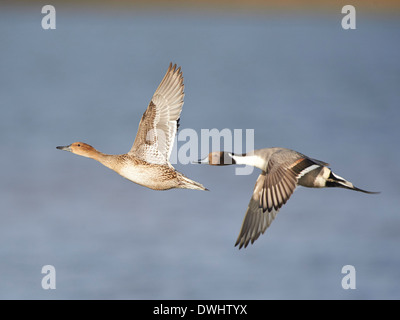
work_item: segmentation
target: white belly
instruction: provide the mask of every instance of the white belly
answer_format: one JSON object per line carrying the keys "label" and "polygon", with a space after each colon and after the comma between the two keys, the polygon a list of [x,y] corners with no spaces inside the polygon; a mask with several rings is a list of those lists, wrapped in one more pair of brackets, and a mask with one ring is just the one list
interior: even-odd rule
{"label": "white belly", "polygon": [[120,171],[119,174],[125,178],[135,183],[148,187],[152,187],[155,183],[155,178],[151,170],[148,169],[146,170],[140,166],[131,166],[127,167],[123,167]]}

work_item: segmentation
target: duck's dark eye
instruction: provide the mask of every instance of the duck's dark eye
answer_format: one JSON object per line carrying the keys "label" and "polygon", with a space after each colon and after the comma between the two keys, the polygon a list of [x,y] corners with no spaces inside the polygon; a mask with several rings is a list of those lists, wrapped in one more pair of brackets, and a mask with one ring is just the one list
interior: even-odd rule
{"label": "duck's dark eye", "polygon": [[82,145],[79,144],[76,146],[80,147]]}

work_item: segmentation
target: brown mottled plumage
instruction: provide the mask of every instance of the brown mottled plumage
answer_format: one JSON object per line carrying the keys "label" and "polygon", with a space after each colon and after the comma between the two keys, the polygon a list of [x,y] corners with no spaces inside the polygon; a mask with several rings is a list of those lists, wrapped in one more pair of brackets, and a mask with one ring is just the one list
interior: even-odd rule
{"label": "brown mottled plumage", "polygon": [[181,69],[171,63],[163,79],[154,94],[148,106],[141,119],[136,137],[132,147],[128,153],[119,155],[111,155],[102,153],[86,143],[76,142],[68,146],[63,146],[57,147],[57,149],[69,151],[78,155],[91,158],[101,163],[131,181],[146,187],[156,190],[166,190],[174,188],[179,188],[203,190],[207,190],[204,186],[186,177],[182,174],[174,169],[169,160],[178,126],[179,119],[183,104],[184,92],[183,78]]}

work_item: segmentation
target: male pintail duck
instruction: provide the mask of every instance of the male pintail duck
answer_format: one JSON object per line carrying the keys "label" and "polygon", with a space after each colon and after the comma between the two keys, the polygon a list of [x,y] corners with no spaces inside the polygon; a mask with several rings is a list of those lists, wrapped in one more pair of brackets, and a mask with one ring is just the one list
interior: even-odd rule
{"label": "male pintail duck", "polygon": [[203,185],[188,178],[174,169],[169,160],[177,130],[179,126],[179,120],[182,108],[184,95],[184,87],[181,69],[171,63],[163,79],[154,94],[148,106],[141,119],[136,137],[132,147],[128,153],[117,155],[111,155],[102,153],[86,143],[79,142],[75,142],[68,146],[58,146],[57,149],[69,151],[78,155],[94,159],[129,180],[143,186],[156,190],[165,190],[177,188],[203,190],[207,190]]}
{"label": "male pintail duck", "polygon": [[350,182],[332,172],[327,163],[314,159],[308,157],[298,152],[289,149],[281,148],[267,148],[257,150],[241,155],[225,152],[212,152],[204,159],[197,162],[212,165],[221,165],[242,164],[254,166],[262,170],[256,182],[250,202],[237,240],[235,246],[239,245],[239,249],[248,245],[251,240],[252,244],[260,235],[264,233],[274,219],[278,211],[287,201],[294,191],[297,185],[313,188],[334,187],[339,187],[371,194],[380,192],[372,192],[363,190],[356,187]]}

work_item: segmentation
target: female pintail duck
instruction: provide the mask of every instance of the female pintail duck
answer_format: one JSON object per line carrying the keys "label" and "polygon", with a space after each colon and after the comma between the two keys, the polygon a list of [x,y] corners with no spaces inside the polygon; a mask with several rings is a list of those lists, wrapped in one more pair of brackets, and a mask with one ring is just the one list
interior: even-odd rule
{"label": "female pintail duck", "polygon": [[184,87],[181,69],[171,63],[163,79],[154,94],[148,106],[141,119],[136,137],[132,147],[128,153],[117,155],[111,155],[102,153],[86,143],[76,142],[68,146],[59,146],[57,149],[69,151],[78,155],[94,159],[129,180],[143,186],[156,190],[166,190],[174,188],[178,188],[202,190],[207,190],[204,186],[186,177],[182,174],[174,169],[169,160],[173,145],[174,140],[179,124],[179,120],[182,108],[184,95]]}
{"label": "female pintail duck", "polygon": [[264,233],[274,219],[278,211],[287,201],[294,191],[297,185],[313,188],[334,187],[339,187],[371,194],[380,192],[371,192],[360,189],[356,187],[350,182],[332,172],[327,163],[310,158],[298,152],[283,148],[266,148],[253,151],[246,154],[239,155],[226,152],[211,152],[208,157],[197,162],[212,165],[221,165],[242,164],[254,166],[262,170],[256,182],[250,202],[237,240],[235,246],[239,245],[239,249],[248,245],[251,240],[252,244],[260,235]]}

